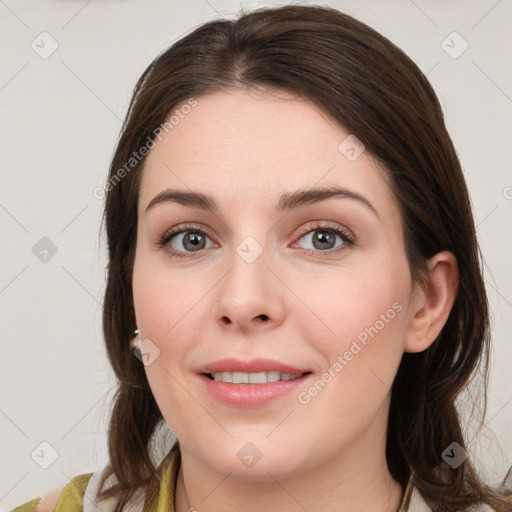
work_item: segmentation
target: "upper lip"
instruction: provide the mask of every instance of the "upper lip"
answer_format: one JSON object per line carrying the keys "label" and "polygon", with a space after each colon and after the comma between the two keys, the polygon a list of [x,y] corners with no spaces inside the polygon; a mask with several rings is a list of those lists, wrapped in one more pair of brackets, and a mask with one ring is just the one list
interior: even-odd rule
{"label": "upper lip", "polygon": [[266,371],[278,371],[281,373],[288,373],[293,375],[300,374],[311,371],[307,369],[301,369],[285,363],[276,360],[265,358],[259,358],[248,361],[245,361],[234,358],[223,358],[207,364],[197,370],[201,373],[230,372],[239,372],[256,373]]}

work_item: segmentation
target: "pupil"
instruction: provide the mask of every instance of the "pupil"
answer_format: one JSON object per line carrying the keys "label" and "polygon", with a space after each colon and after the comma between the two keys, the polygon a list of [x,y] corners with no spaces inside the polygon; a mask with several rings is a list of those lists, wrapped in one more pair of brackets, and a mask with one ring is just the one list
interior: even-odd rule
{"label": "pupil", "polygon": [[[187,246],[187,244],[191,244],[191,248],[203,248],[204,243],[204,239],[201,240],[201,235],[197,233],[190,233],[186,235],[184,242]],[[201,241],[203,242],[201,245]]]}
{"label": "pupil", "polygon": [[[316,248],[332,248],[332,244],[333,234],[328,232],[323,231],[319,231],[317,237],[313,239]],[[318,247],[317,241],[319,241],[320,245],[320,247]],[[331,239],[330,242],[332,243],[329,243],[329,238]],[[327,244],[327,247],[325,247],[325,244]]]}

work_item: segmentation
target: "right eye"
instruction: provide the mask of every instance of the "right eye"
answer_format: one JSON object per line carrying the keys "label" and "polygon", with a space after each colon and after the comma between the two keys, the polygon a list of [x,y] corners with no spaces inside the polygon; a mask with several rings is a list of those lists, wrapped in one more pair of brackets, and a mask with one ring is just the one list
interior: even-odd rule
{"label": "right eye", "polygon": [[211,240],[209,236],[196,225],[180,225],[167,232],[159,239],[154,243],[158,248],[167,247],[172,256],[183,257],[187,257],[187,252],[190,253],[198,252],[203,249],[212,247],[206,247],[207,240]]}

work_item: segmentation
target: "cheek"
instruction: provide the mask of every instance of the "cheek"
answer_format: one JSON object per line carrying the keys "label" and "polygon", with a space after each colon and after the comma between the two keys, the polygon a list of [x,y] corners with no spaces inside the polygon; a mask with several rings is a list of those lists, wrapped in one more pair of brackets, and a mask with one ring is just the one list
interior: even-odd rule
{"label": "cheek", "polygon": [[[308,310],[301,318],[301,328],[305,332],[304,337],[314,344],[317,351],[323,355],[322,359],[325,366],[319,371],[324,372],[330,368],[336,374],[345,374],[343,380],[350,379],[351,384],[357,384],[359,392],[369,384],[368,377],[378,386],[382,385],[391,386],[403,353],[404,336],[407,317],[406,313],[407,309],[408,274],[398,266],[389,265],[385,268],[376,269],[373,273],[363,272],[340,273],[313,285],[314,280],[297,292],[307,299]],[[340,362],[335,369],[331,368],[336,361]]]}
{"label": "cheek", "polygon": [[166,421],[176,434],[181,433],[180,425],[194,421],[194,415],[198,415],[197,404],[186,390],[188,383],[186,379],[188,357],[199,340],[197,335],[204,320],[206,295],[213,285],[205,274],[192,276],[189,272],[177,268],[170,270],[168,266],[160,265],[152,258],[141,254],[136,257],[133,276],[133,296],[138,326],[143,340],[148,340],[155,345],[158,355],[151,364],[144,366],[148,381],[156,401]]}
{"label": "cheek", "polygon": [[[348,278],[332,280],[316,300],[308,303],[313,311],[317,312],[322,321],[315,320],[306,336],[314,345],[325,365],[319,369],[318,379],[298,397],[303,407],[304,422],[309,416],[325,418],[325,427],[333,438],[344,438],[347,442],[358,432],[371,422],[386,400],[402,357],[406,309],[400,284],[400,274],[391,279],[382,275],[364,280],[359,273],[359,279]],[[318,335],[319,324],[323,335]],[[404,278],[402,285],[406,287]]]}
{"label": "cheek", "polygon": [[378,276],[367,279],[343,275],[332,279],[322,281],[318,289],[304,288],[297,293],[307,298],[307,306],[309,310],[309,316],[317,320],[311,323],[317,331],[321,329],[329,339],[336,339],[341,343],[350,339],[358,338],[364,343],[365,339],[371,339],[394,330],[402,328],[402,313],[405,309],[404,298],[406,294],[406,287],[399,284],[400,276],[392,274],[393,278],[385,278]]}
{"label": "cheek", "polygon": [[142,254],[135,259],[133,282],[133,297],[138,326],[143,337],[154,340],[158,344],[168,344],[172,341],[173,349],[179,350],[181,345],[190,337],[191,329],[202,307],[201,303],[211,286],[206,276],[197,274],[191,275],[188,271],[177,268],[172,269],[146,254]]}
{"label": "cheek", "polygon": [[148,346],[156,346],[157,357],[144,367],[150,387],[164,419],[176,435],[181,439],[187,439],[187,429],[194,421],[194,415],[198,414],[197,404],[186,390],[187,384],[183,378],[183,364],[193,343],[195,317],[200,308],[200,297],[205,293],[196,287],[205,279],[193,281],[178,271],[163,271],[149,258],[139,257],[135,262],[133,280],[133,296],[138,326],[141,332],[141,337]]}

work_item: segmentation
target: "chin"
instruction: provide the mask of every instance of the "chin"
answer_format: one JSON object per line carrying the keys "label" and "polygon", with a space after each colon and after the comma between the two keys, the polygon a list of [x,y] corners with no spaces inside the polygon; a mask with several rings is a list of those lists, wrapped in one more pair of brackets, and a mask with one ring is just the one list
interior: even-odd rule
{"label": "chin", "polygon": [[[230,478],[246,481],[255,481],[268,482],[277,479],[285,479],[297,475],[307,467],[307,457],[305,460],[305,451],[295,449],[288,451],[284,445],[280,447],[274,444],[268,439],[254,437],[254,442],[247,440],[251,437],[246,435],[239,439],[231,439],[225,444],[217,444],[215,453],[211,453],[207,446],[200,450],[203,454],[207,454],[205,462],[218,472],[225,474],[230,474]],[[293,446],[303,446],[304,443],[298,443]]]}

